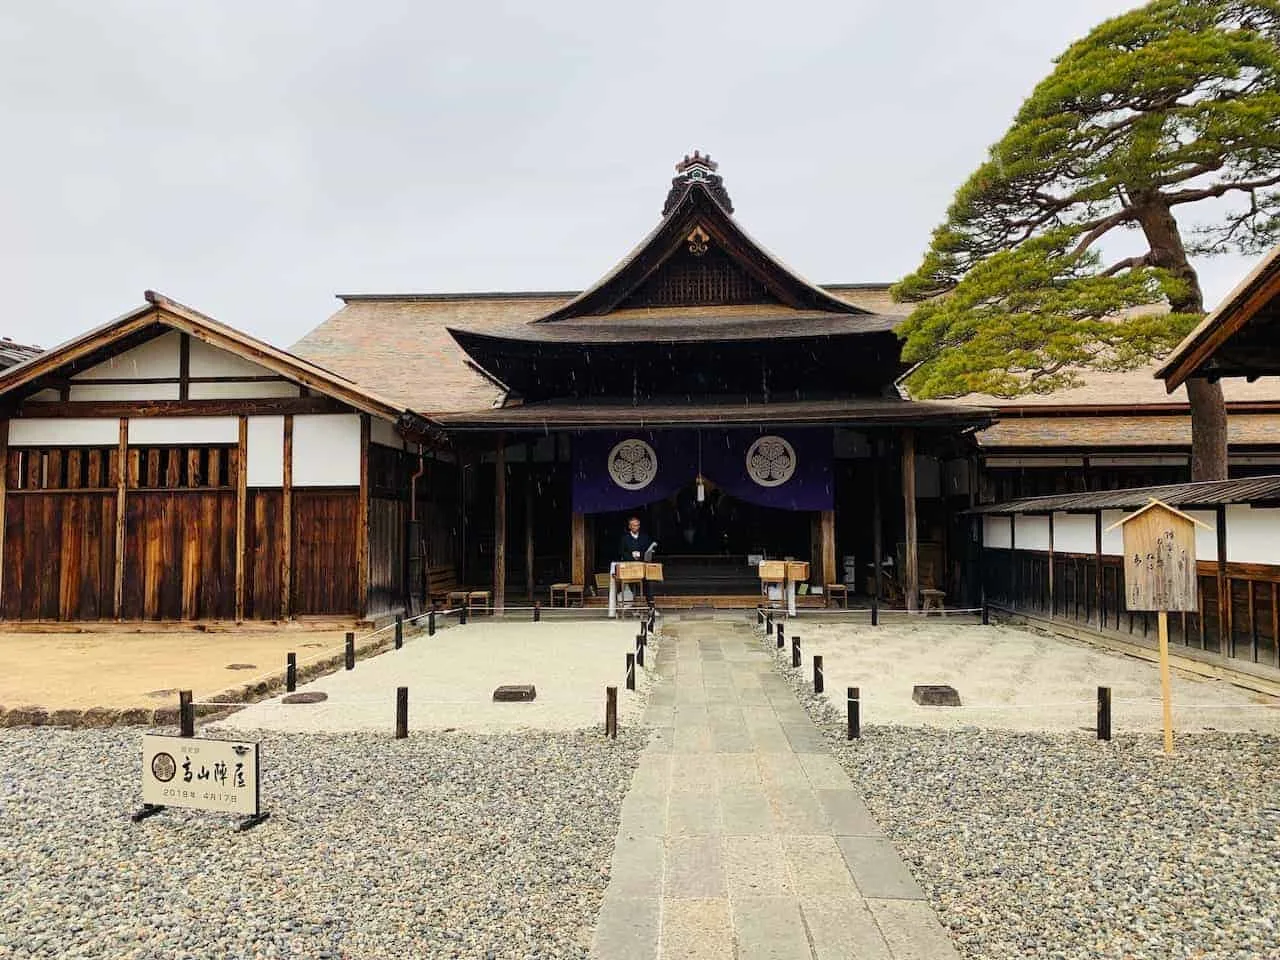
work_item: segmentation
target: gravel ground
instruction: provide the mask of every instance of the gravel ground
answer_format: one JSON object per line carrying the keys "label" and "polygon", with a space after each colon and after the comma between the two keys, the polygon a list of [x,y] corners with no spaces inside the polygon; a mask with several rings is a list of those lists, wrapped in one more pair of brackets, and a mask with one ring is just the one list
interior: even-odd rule
{"label": "gravel ground", "polygon": [[132,730],[0,729],[0,958],[395,957],[539,958],[586,957],[604,888],[621,805],[642,745],[643,733],[625,728],[615,743],[596,731],[526,732],[510,735],[416,734],[405,742],[370,734],[310,735],[263,733],[263,807],[273,814],[264,825],[241,835],[230,816],[172,809],[134,826],[127,817],[139,806],[140,732]]}
{"label": "gravel ground", "polygon": [[862,741],[845,741],[845,715],[809,693],[808,677],[787,669],[801,699],[830,736],[834,753],[863,791],[869,808],[915,874],[966,960],[1095,960],[1169,960],[1173,958],[1280,959],[1280,736],[1212,733],[1179,736],[1175,758],[1164,758],[1159,735],[1129,734],[1101,744],[1089,733],[1026,733],[970,727],[957,730],[901,726],[864,726]]}

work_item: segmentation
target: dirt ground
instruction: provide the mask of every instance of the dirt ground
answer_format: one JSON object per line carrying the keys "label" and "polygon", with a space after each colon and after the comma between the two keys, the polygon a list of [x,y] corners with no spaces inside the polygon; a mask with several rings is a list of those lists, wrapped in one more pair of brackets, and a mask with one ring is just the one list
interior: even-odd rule
{"label": "dirt ground", "polygon": [[[176,706],[178,689],[191,689],[198,700],[268,673],[283,673],[287,652],[295,651],[300,664],[325,651],[340,652],[345,640],[343,630],[313,630],[293,625],[273,630],[228,628],[214,632],[179,630],[162,632],[0,633],[0,706],[10,709],[22,706],[41,706],[48,710]],[[230,669],[231,664],[250,664],[248,668]]]}

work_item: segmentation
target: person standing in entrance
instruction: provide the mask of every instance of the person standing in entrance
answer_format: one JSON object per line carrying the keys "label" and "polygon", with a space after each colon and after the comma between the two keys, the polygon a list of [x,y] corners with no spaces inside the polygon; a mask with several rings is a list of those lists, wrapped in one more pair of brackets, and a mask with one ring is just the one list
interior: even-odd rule
{"label": "person standing in entrance", "polygon": [[[632,516],[628,521],[628,528],[621,538],[618,554],[618,560],[628,562],[638,562],[653,559],[653,551],[656,546],[655,542],[646,534],[641,531],[641,524],[638,517]],[[652,599],[652,586],[646,579],[644,588],[646,599]]]}

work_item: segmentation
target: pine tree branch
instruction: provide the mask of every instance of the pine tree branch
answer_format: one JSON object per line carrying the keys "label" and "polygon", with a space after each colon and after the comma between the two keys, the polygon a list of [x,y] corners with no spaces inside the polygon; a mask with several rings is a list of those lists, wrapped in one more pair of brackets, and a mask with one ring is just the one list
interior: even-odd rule
{"label": "pine tree branch", "polygon": [[1211,198],[1219,198],[1232,191],[1250,192],[1258,188],[1280,184],[1280,173],[1273,176],[1257,180],[1216,184],[1202,189],[1178,191],[1161,195],[1170,206],[1178,204],[1188,203]]}

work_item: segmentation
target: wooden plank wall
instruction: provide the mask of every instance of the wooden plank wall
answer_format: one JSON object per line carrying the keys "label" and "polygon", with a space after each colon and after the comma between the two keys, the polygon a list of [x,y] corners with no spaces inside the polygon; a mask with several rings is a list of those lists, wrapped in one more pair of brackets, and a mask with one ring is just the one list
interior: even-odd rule
{"label": "wooden plank wall", "polygon": [[408,504],[403,500],[375,497],[370,500],[368,513],[369,533],[369,589],[367,615],[372,618],[403,610],[405,590],[404,575],[405,571],[404,556]]}
{"label": "wooden plank wall", "polygon": [[358,609],[357,572],[354,561],[358,545],[359,491],[351,488],[333,489],[295,488],[293,492],[294,582],[293,604],[296,615],[327,614],[349,614]]}
{"label": "wooden plank wall", "polygon": [[247,494],[246,517],[245,614],[248,619],[280,619],[283,615],[283,557],[285,534],[285,506],[282,489],[250,489]]}
{"label": "wooden plank wall", "polygon": [[114,489],[100,493],[52,494],[30,494],[6,497],[4,543],[5,571],[1,609],[5,619],[99,619],[113,616],[115,555],[116,499]]}

